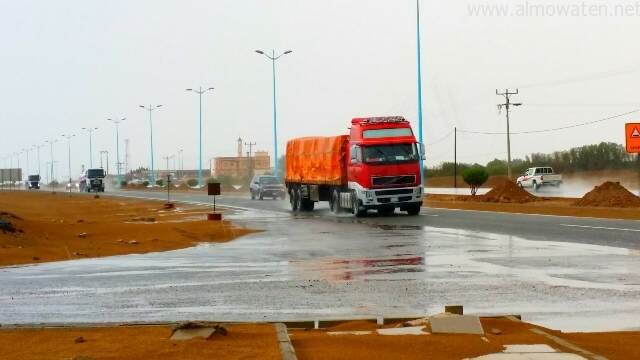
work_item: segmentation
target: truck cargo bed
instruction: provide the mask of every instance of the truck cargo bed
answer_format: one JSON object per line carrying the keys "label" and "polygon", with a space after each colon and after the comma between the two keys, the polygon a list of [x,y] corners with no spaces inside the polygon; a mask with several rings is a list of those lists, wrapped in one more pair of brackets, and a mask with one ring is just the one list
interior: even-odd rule
{"label": "truck cargo bed", "polygon": [[309,137],[293,139],[287,142],[286,155],[286,175],[285,182],[290,183],[315,184],[322,185],[344,185],[347,181],[346,161],[345,159],[347,146],[349,141],[349,135],[340,135],[342,136],[319,137]]}

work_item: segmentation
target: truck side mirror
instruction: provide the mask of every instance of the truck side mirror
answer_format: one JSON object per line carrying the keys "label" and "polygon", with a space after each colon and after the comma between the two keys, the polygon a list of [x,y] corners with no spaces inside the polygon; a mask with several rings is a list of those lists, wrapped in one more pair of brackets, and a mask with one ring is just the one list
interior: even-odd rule
{"label": "truck side mirror", "polygon": [[350,164],[357,164],[358,162],[359,161],[355,158],[351,158],[350,160]]}
{"label": "truck side mirror", "polygon": [[421,155],[421,159],[424,160],[426,160],[426,154],[422,153]]}
{"label": "truck side mirror", "polygon": [[424,155],[425,153],[425,147],[424,143],[420,143],[420,153]]}

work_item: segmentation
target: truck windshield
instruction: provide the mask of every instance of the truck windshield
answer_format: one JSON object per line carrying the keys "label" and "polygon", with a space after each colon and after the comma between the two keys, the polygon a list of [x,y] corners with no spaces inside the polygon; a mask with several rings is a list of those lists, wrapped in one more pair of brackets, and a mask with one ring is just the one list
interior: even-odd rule
{"label": "truck windshield", "polygon": [[415,144],[396,144],[392,145],[382,145],[362,147],[364,162],[370,164],[385,164],[402,162],[402,163],[418,161],[418,156],[417,149]]}
{"label": "truck windshield", "polygon": [[28,180],[31,181],[39,181],[39,175],[30,175],[29,177],[28,175]]}
{"label": "truck windshield", "polygon": [[104,170],[100,169],[91,169],[87,171],[87,176],[91,178],[96,177],[104,177]]}

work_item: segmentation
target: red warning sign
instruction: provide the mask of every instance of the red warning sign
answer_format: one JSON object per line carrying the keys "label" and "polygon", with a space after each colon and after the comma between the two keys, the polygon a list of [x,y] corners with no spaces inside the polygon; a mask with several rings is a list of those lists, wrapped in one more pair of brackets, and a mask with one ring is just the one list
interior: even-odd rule
{"label": "red warning sign", "polygon": [[625,131],[626,137],[625,135],[626,151],[628,153],[640,153],[640,123],[626,123],[625,126]]}

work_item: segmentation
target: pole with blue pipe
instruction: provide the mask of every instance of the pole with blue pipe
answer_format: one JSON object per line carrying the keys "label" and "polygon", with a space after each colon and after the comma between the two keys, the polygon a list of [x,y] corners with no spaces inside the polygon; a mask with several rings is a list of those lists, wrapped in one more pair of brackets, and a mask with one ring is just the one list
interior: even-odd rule
{"label": "pole with blue pipe", "polygon": [[163,105],[158,105],[154,108],[151,104],[148,109],[142,105],[139,106],[144,109],[149,111],[150,119],[150,138],[151,144],[150,148],[151,154],[151,182],[152,186],[155,186],[155,180],[154,163],[153,142],[153,135],[152,118],[152,114],[151,112],[155,109],[160,107]]}
{"label": "pole with blue pipe", "polygon": [[[199,106],[200,111],[199,120],[199,181],[198,186],[201,187],[203,186],[202,179],[202,99],[202,93],[203,93],[209,90],[215,89],[213,87],[203,90],[201,86],[198,90],[194,90],[200,95]],[[194,91],[193,89],[185,89],[188,91]]]}
{"label": "pole with blue pipe", "polygon": [[[422,112],[422,98],[421,75],[421,58],[420,35],[420,28],[419,5],[419,0],[416,0],[417,18],[417,75],[418,97],[418,140],[421,144],[423,143]],[[424,168],[423,161],[421,153],[419,165],[420,164],[421,185],[424,190],[425,186],[424,181]]]}
{"label": "pole with blue pipe", "polygon": [[117,152],[117,165],[118,163],[117,170],[117,185],[115,186],[119,187],[121,183],[121,179],[119,155],[119,133],[118,124],[123,121],[127,119],[125,118],[122,119],[118,121],[116,118],[116,120],[108,119],[108,120],[113,122],[116,124],[116,128]]}
{"label": "pole with blue pipe", "polygon": [[283,55],[291,53],[293,51],[289,50],[285,51],[284,53],[276,57],[275,54],[275,50],[272,50],[272,56],[265,54],[262,50],[257,50],[254,52],[265,55],[268,58],[272,60],[272,70],[273,92],[273,120],[274,142],[274,174],[277,178],[278,174],[278,169],[277,134],[277,124],[276,101],[276,88],[275,65],[275,61]]}
{"label": "pole with blue pipe", "polygon": [[62,135],[62,136],[67,138],[68,142],[68,161],[69,181],[69,187],[70,187],[69,191],[71,194],[72,187],[71,166],[70,153],[71,155],[70,148],[70,138],[75,136],[75,134],[73,135]]}

